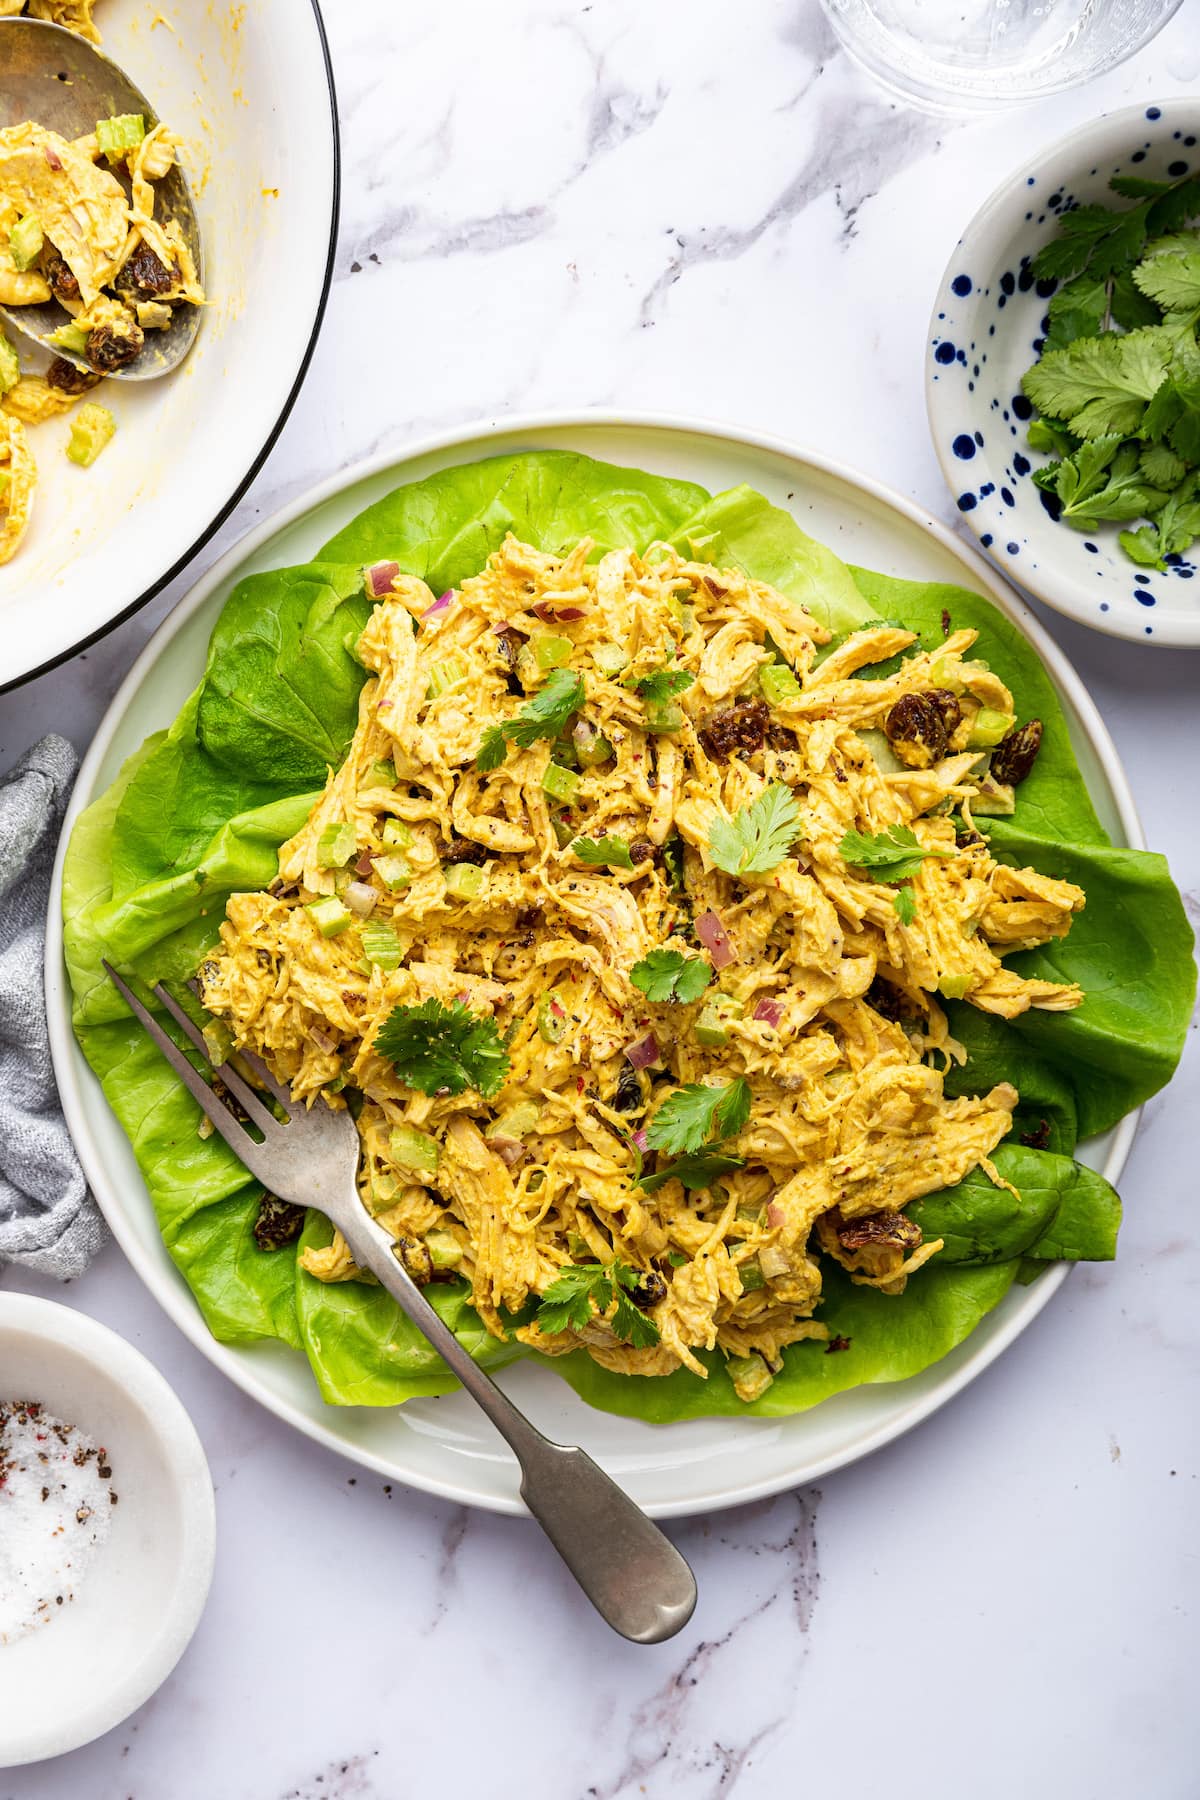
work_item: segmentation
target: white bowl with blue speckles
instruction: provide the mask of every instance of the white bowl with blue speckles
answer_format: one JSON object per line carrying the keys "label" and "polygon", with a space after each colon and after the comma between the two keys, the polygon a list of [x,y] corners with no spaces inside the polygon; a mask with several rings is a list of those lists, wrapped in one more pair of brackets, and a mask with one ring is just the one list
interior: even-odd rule
{"label": "white bowl with blue speckles", "polygon": [[1108,634],[1154,646],[1200,646],[1200,545],[1161,571],[1138,568],[1119,550],[1117,525],[1105,524],[1086,535],[1053,518],[1051,499],[1034,484],[1031,472],[1051,459],[1029,448],[1025,428],[1033,410],[1021,390],[1021,377],[1037,358],[1052,283],[1034,282],[1029,264],[1056,232],[1062,211],[1077,204],[1129,205],[1111,193],[1108,181],[1118,172],[1163,180],[1200,172],[1200,96],[1108,113],[1044,150],[1005,181],[974,216],[948,262],[932,309],[926,353],[926,402],[935,451],[964,521],[1005,576],[1065,615]]}

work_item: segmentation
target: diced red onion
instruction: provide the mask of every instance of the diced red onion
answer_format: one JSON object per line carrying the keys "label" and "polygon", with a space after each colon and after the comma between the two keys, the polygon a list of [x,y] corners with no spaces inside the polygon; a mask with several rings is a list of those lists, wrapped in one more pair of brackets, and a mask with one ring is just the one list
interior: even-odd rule
{"label": "diced red onion", "polygon": [[587,617],[587,609],[572,606],[556,607],[546,602],[538,602],[529,609],[544,623],[574,622]]}
{"label": "diced red onion", "polygon": [[306,1033],[308,1040],[319,1050],[325,1053],[331,1053],[337,1049],[338,1045],[337,1038],[316,1026],[310,1026]]}
{"label": "diced red onion", "polygon": [[632,1139],[633,1143],[640,1154],[646,1154],[648,1150],[648,1135],[646,1129],[642,1129],[635,1132]]}
{"label": "diced red onion", "polygon": [[421,616],[423,620],[442,613],[448,609],[458,591],[452,588],[446,591],[423,612]]}
{"label": "diced red onion", "polygon": [[354,865],[355,874],[364,877],[369,876],[372,872],[375,852],[367,850],[360,854]]}
{"label": "diced red onion", "polygon": [[660,1049],[653,1032],[648,1034],[625,1047],[624,1054],[633,1068],[639,1070],[648,1068],[660,1060]]}
{"label": "diced red onion", "polygon": [[365,569],[365,584],[368,595],[376,599],[381,598],[391,590],[395,576],[399,573],[399,564],[394,562],[380,562]]}
{"label": "diced red onion", "polygon": [[520,1141],[507,1135],[500,1134],[489,1137],[488,1144],[509,1168],[517,1164],[526,1153],[526,1146]]}
{"label": "diced red onion", "polygon": [[50,145],[44,145],[43,148],[45,160],[50,168],[55,171],[61,171],[64,166],[56,151]]}
{"label": "diced red onion", "polygon": [[718,914],[710,908],[695,919],[696,936],[708,951],[714,968],[719,971],[737,961],[737,955],[731,940]]}
{"label": "diced red onion", "polygon": [[766,1216],[768,1225],[773,1228],[780,1228],[785,1222],[785,1210],[781,1203],[773,1201],[768,1204]]}
{"label": "diced red onion", "polygon": [[782,1020],[784,1009],[782,1002],[777,999],[763,997],[757,1004],[753,1014],[754,1020],[766,1023],[774,1028],[778,1028]]}
{"label": "diced red onion", "polygon": [[346,906],[358,917],[363,918],[370,916],[376,906],[378,895],[375,889],[363,882],[355,881],[348,884],[342,897]]}

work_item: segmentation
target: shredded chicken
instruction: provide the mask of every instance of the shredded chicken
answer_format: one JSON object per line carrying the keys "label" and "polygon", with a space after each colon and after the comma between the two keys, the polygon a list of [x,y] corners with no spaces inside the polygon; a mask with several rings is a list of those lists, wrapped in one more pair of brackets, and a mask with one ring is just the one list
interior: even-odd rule
{"label": "shredded chicken", "polygon": [[[486,1328],[552,1355],[581,1348],[604,1366],[629,1374],[708,1373],[707,1351],[776,1368],[786,1345],[821,1335],[822,1258],[835,1259],[855,1281],[895,1294],[938,1252],[903,1209],[979,1168],[999,1182],[989,1157],[1012,1125],[1014,1088],[948,1099],[942,1071],[963,1057],[938,998],[947,992],[1002,1016],[1077,1005],[1078,989],[1020,977],[1003,964],[1008,952],[1063,936],[1085,896],[1069,884],[997,863],[980,831],[951,817],[986,777],[988,755],[969,751],[970,721],[981,706],[1014,710],[1007,688],[969,656],[975,634],[957,631],[932,659],[919,651],[883,680],[854,673],[913,645],[912,634],[891,627],[860,630],[819,662],[828,633],[784,596],[739,572],[687,561],[670,549],[545,555],[511,537],[444,607],[420,581],[399,574],[362,634],[357,653],[369,670],[353,740],[303,829],[279,851],[279,878],[269,891],[232,896],[217,949],[200,969],[205,1004],[306,1101],[358,1089],[362,1202],[400,1240],[436,1244],[447,1272],[464,1277]],[[463,1002],[505,1032],[511,1066],[498,1096],[414,1092],[375,1045],[390,1011],[430,998]],[[697,1192],[673,1179],[647,1193],[637,1135],[678,1086],[739,1078],[751,1088],[750,1118],[722,1147],[741,1162]],[[586,689],[575,729],[603,733],[608,754],[580,768],[568,803],[544,787],[549,761],[571,753],[540,738],[483,772],[474,765],[483,732],[515,716],[514,674],[529,695],[546,679],[529,647],[550,634]],[[599,1306],[584,1326],[546,1332],[527,1314],[566,1266],[595,1263],[636,1270],[654,1342],[634,1347]],[[861,732],[878,731],[898,696],[930,687],[957,694],[964,719],[942,763],[885,774]],[[708,832],[774,784],[789,787],[802,815],[798,841],[768,872],[733,877],[714,863]],[[716,912],[735,952],[697,1001],[651,1003],[630,980],[631,968],[656,947],[697,955],[694,919]],[[907,883],[911,908],[897,910],[898,885],[842,856],[844,835],[909,828],[927,854]],[[312,906],[347,893],[349,882],[396,938],[395,967],[365,957],[361,916],[324,936]],[[663,668],[689,675],[673,730],[652,732],[636,679]],[[629,866],[585,866],[571,844],[607,836],[646,847]],[[798,690],[767,707],[757,700],[760,669],[785,647]],[[320,1279],[354,1278],[344,1242],[300,1259]],[[723,1043],[696,1037],[697,1016],[717,995],[732,1002]],[[398,1131],[424,1134],[432,1166],[419,1173],[396,1151]],[[625,1051],[652,1032],[659,1066],[637,1076]],[[389,888],[378,866],[401,841],[409,885]],[[321,848],[338,826],[350,833],[337,868]],[[468,859],[478,892],[449,879]],[[562,1028],[540,1029],[548,996]]]}

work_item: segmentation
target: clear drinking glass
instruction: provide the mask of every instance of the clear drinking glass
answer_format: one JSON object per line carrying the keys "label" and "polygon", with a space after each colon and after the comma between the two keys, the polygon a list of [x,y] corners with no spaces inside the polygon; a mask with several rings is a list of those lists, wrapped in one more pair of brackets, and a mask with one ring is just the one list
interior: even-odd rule
{"label": "clear drinking glass", "polygon": [[912,102],[939,110],[972,110],[1026,101],[1084,82],[1121,62],[1145,45],[1175,14],[1183,0],[821,0],[843,45],[880,81]]}

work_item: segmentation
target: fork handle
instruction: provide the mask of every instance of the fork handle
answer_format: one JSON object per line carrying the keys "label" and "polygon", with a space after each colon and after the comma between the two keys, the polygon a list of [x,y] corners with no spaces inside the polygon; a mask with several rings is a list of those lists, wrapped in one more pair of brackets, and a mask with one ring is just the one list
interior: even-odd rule
{"label": "fork handle", "polygon": [[546,1438],[472,1359],[396,1259],[389,1235],[362,1211],[356,1195],[353,1208],[359,1216],[339,1223],[356,1264],[370,1269],[439,1354],[513,1449],[522,1472],[520,1494],[589,1600],[614,1631],[635,1643],[658,1643],[674,1635],[688,1622],[697,1600],[696,1582],[688,1563],[662,1531],[580,1446],[563,1446]]}

